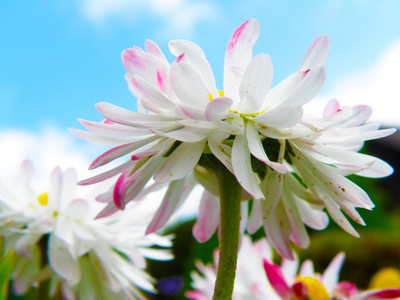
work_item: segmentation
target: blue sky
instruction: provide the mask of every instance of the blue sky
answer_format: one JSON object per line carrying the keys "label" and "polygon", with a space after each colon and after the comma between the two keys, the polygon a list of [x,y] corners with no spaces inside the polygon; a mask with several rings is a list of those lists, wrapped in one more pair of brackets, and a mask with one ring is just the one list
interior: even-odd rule
{"label": "blue sky", "polygon": [[[93,150],[87,142],[80,142],[68,132],[67,128],[81,128],[77,118],[101,121],[101,117],[94,107],[96,102],[105,101],[133,110],[137,109],[135,99],[130,93],[124,78],[125,73],[120,56],[123,50],[134,45],[143,47],[145,39],[151,39],[157,42],[172,62],[173,58],[169,53],[167,44],[170,39],[189,39],[202,47],[213,68],[218,86],[222,89],[222,74],[224,54],[228,39],[235,28],[248,18],[256,18],[260,21],[261,33],[253,53],[270,53],[274,67],[274,84],[296,71],[309,44],[319,34],[328,34],[331,41],[330,54],[326,65],[328,73],[326,83],[315,103],[323,103],[335,95],[342,104],[349,105],[364,103],[373,106],[377,120],[386,124],[399,126],[400,91],[398,87],[400,80],[400,0],[334,0],[324,1],[232,0],[228,1],[188,0],[62,0],[55,1],[35,0],[1,0],[0,8],[0,144],[12,146],[0,147],[3,170],[14,159],[8,159],[11,154],[19,160],[36,153],[45,157],[57,153],[63,162],[75,163],[77,155],[79,163],[83,165],[81,156],[84,151],[91,160],[101,153]],[[54,148],[57,134],[65,142],[57,142],[63,149]],[[74,152],[70,161],[65,159],[67,148]]]}
{"label": "blue sky", "polygon": [[245,1],[155,0],[151,1],[97,0],[68,1],[21,0],[0,2],[0,125],[0,130],[14,128],[35,131],[49,124],[60,128],[79,127],[76,118],[101,120],[94,108],[94,102],[108,101],[131,109],[135,109],[135,100],[128,90],[124,78],[125,72],[120,59],[120,52],[133,45],[143,46],[145,39],[151,39],[157,42],[164,51],[168,53],[167,43],[170,39],[183,38],[196,42],[203,48],[216,74],[217,82],[221,87],[224,50],[231,32],[242,22],[248,18],[257,18],[261,26],[260,37],[254,53],[265,52],[271,55],[274,64],[275,84],[297,69],[308,45],[315,36],[322,33],[328,34],[331,41],[331,50],[327,65],[328,75],[322,94],[330,92],[337,79],[372,65],[387,48],[400,38],[400,2],[387,0],[377,1]]}

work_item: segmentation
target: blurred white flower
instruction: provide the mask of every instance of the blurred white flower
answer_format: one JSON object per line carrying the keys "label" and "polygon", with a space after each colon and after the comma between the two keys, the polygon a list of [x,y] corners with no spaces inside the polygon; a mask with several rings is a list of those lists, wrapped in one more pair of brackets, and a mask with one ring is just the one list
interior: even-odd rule
{"label": "blurred white flower", "polygon": [[[50,188],[44,193],[40,193],[31,186],[31,180],[34,174],[33,166],[30,161],[25,161],[21,167],[21,186],[7,186],[1,181],[0,186],[0,199],[1,207],[0,216],[1,234],[4,238],[6,250],[13,250],[20,256],[16,267],[12,275],[14,291],[18,294],[25,293],[30,286],[39,284],[43,279],[49,279],[52,283],[52,293],[57,292],[57,286],[61,285],[63,296],[69,299],[89,297],[99,299],[124,298],[145,299],[140,289],[155,293],[153,285],[154,279],[144,271],[146,265],[145,258],[160,260],[167,260],[173,258],[168,250],[148,248],[152,246],[171,247],[170,237],[164,237],[154,234],[144,236],[145,227],[155,211],[144,201],[138,201],[129,208],[129,215],[115,214],[111,217],[98,220],[94,219],[100,207],[105,204],[94,201],[99,189],[82,198],[76,195],[76,186],[77,178],[75,170],[71,168],[63,172],[59,167],[55,168],[50,177]],[[44,259],[47,252],[48,266]]]}

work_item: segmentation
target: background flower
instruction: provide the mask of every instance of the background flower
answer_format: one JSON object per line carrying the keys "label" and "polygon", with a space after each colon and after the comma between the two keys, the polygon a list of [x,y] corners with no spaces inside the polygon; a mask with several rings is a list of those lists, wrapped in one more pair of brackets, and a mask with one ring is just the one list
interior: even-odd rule
{"label": "background flower", "polygon": [[[171,254],[166,250],[148,248],[152,246],[171,247],[170,237],[162,237],[155,234],[144,236],[145,225],[154,212],[148,205],[143,206],[144,202],[138,202],[128,218],[117,214],[110,218],[94,220],[95,215],[102,204],[94,201],[97,190],[83,198],[75,195],[77,177],[73,168],[63,172],[58,167],[52,172],[50,186],[47,193],[39,194],[30,183],[34,172],[32,164],[26,160],[21,167],[21,187],[10,192],[2,185],[0,191],[2,207],[0,214],[2,236],[4,237],[6,252],[16,251],[16,265],[12,275],[14,291],[19,294],[25,293],[31,285],[44,285],[43,280],[50,280],[52,286],[51,293],[56,293],[60,284],[63,296],[69,299],[86,296],[108,299],[111,297],[144,298],[141,289],[155,293],[153,285],[154,281],[144,270],[146,266],[146,258],[159,260],[172,259]],[[103,289],[96,288],[97,281],[103,282]],[[48,262],[44,261],[47,252]]]}

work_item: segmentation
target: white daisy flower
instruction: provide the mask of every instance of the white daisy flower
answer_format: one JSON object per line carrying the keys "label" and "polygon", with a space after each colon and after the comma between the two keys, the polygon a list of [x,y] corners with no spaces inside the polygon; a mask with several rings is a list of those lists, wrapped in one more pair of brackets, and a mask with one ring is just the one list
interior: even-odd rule
{"label": "white daisy flower", "polygon": [[94,201],[95,193],[81,198],[76,195],[77,174],[73,168],[63,171],[56,167],[50,177],[50,186],[46,193],[37,192],[30,182],[34,173],[33,166],[29,161],[25,161],[21,168],[21,186],[12,188],[12,193],[5,184],[0,184],[0,200],[1,206],[0,217],[1,233],[5,241],[5,246],[8,251],[13,249],[18,256],[18,263],[12,275],[14,291],[18,294],[24,294],[31,285],[40,285],[45,280],[50,280],[52,294],[56,293],[60,285],[64,298],[71,299],[81,298],[90,299],[122,299],[145,299],[141,290],[156,292],[153,285],[154,279],[145,271],[146,263],[145,258],[160,260],[167,260],[173,258],[168,250],[148,248],[152,246],[171,247],[170,237],[164,237],[154,234],[144,236],[145,227],[155,211],[144,201],[137,201],[129,210],[129,215],[115,214],[111,217],[98,220],[94,219],[98,211],[104,204]]}

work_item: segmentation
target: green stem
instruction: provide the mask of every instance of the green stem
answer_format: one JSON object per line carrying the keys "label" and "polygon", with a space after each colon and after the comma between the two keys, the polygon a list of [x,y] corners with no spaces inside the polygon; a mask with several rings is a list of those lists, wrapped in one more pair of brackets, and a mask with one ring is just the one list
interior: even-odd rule
{"label": "green stem", "polygon": [[232,299],[236,270],[238,250],[239,240],[240,214],[241,188],[233,174],[224,168],[216,173],[219,184],[221,213],[221,229],[220,248],[218,270],[215,286],[213,300],[227,300]]}
{"label": "green stem", "polygon": [[213,300],[228,300],[232,299],[236,270],[239,243],[240,213],[240,208],[242,189],[235,177],[214,155],[207,154],[203,154],[200,159],[199,164],[215,175],[218,183],[220,197],[221,219],[220,230],[221,234],[220,241],[220,247],[218,267],[217,277],[214,290]]}

